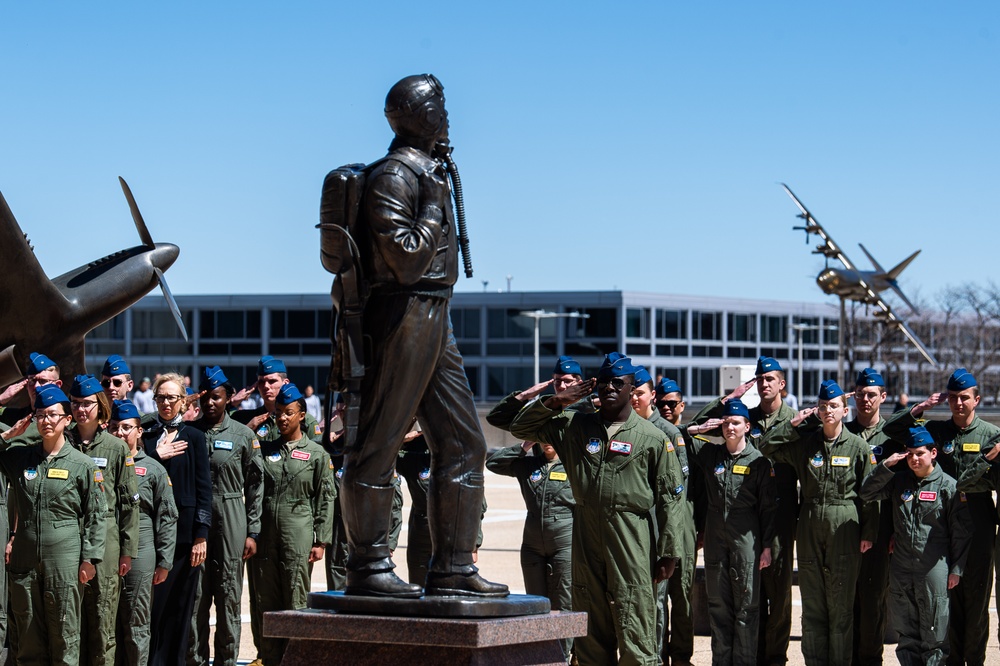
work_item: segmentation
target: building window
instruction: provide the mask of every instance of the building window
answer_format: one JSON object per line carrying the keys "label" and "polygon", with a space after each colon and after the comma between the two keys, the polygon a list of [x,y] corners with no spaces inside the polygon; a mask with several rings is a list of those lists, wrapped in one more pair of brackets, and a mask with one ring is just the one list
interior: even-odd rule
{"label": "building window", "polygon": [[[133,339],[138,340],[148,339],[169,340],[182,340],[182,336],[170,311],[166,310],[133,310]],[[186,330],[192,331],[192,312],[184,312],[182,316]]]}
{"label": "building window", "polygon": [[787,343],[788,316],[761,315],[761,341],[767,343]]}
{"label": "building window", "polygon": [[728,340],[731,342],[756,342],[756,314],[748,314],[730,313],[728,316]]}
{"label": "building window", "polygon": [[685,310],[658,310],[656,316],[656,334],[658,338],[673,339],[687,339],[687,318],[688,312]]}
{"label": "building window", "polygon": [[649,338],[649,326],[650,310],[647,308],[628,308],[626,311],[626,336],[636,338]]}
{"label": "building window", "polygon": [[571,338],[617,338],[618,334],[618,311],[613,308],[586,308],[578,310],[582,314],[589,314],[589,319],[577,318],[566,318],[566,337]]}
{"label": "building window", "polygon": [[793,326],[798,325],[802,325],[808,327],[801,330],[796,330],[796,335],[795,342],[801,341],[804,344],[819,344],[819,334],[820,318],[816,317],[802,317],[796,316],[792,318]]}
{"label": "building window", "polygon": [[480,310],[477,308],[453,308],[450,313],[453,331],[456,338],[467,339],[476,339],[480,338],[481,329],[480,322]]}
{"label": "building window", "polygon": [[702,340],[722,340],[722,335],[721,325],[722,319],[722,313],[718,312],[708,312],[692,311],[692,338]]}
{"label": "building window", "polygon": [[533,368],[527,367],[503,367],[489,366],[487,370],[487,385],[488,398],[497,398],[502,397],[516,390],[533,385]]}
{"label": "building window", "polygon": [[714,397],[718,396],[719,368],[692,368],[692,380],[691,395],[704,397],[709,396]]}
{"label": "building window", "polygon": [[202,340],[211,339],[261,339],[261,314],[259,310],[200,310],[200,336]]}
{"label": "building window", "polygon": [[[505,339],[532,338],[534,329],[534,320],[520,315],[521,310],[513,309],[506,309],[490,308],[487,313],[488,325],[488,338],[493,339]],[[554,319],[542,319],[539,323],[540,336],[555,337],[555,328]]]}
{"label": "building window", "polygon": [[92,339],[119,340],[124,340],[125,336],[125,314],[121,313],[110,320],[93,329],[87,336],[88,341]]}
{"label": "building window", "polygon": [[329,340],[330,318],[331,314],[329,310],[271,310],[271,339],[282,339]]}

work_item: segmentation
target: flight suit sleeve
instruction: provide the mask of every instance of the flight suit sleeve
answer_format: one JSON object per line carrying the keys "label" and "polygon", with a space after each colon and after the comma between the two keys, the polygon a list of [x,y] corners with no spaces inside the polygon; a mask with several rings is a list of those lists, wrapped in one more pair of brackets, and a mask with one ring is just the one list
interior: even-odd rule
{"label": "flight suit sleeve", "polygon": [[966,468],[959,479],[957,485],[958,490],[967,492],[979,483],[980,479],[985,479],[991,489],[997,490],[996,475],[996,468],[981,454],[973,464]]}
{"label": "flight suit sleeve", "polygon": [[119,533],[120,556],[137,557],[138,553],[138,536],[140,511],[138,486],[133,459],[126,449],[119,459],[119,469],[116,476],[118,486],[116,490],[118,502],[117,514]]}
{"label": "flight suit sleeve", "polygon": [[858,493],[862,501],[869,502],[873,502],[889,499],[892,494],[891,483],[895,476],[895,472],[884,464],[884,462],[875,466],[874,470],[864,479],[860,486]]}
{"label": "flight suit sleeve", "polygon": [[509,431],[510,426],[520,410],[527,404],[516,397],[519,392],[515,391],[504,398],[487,414],[486,419],[489,424],[506,431]]}
{"label": "flight suit sleeve", "polygon": [[248,534],[261,532],[262,503],[264,490],[263,481],[263,461],[258,440],[254,438],[245,442],[242,462],[244,483],[244,497]]}
{"label": "flight suit sleeve", "polygon": [[949,499],[949,531],[950,543],[948,563],[950,574],[961,576],[964,571],[967,561],[974,529],[971,515],[966,502],[962,500],[961,493],[957,491]]}
{"label": "flight suit sleeve", "polygon": [[716,398],[710,402],[703,408],[690,420],[689,424],[701,425],[710,419],[721,417],[723,412],[723,405],[722,398]]}
{"label": "flight suit sleeve", "polygon": [[667,450],[667,442],[665,438],[654,455],[654,465],[649,466],[655,477],[649,480],[651,488],[655,489],[656,494],[655,505],[655,514],[658,526],[657,558],[678,558],[682,555],[684,519],[682,501],[683,503],[684,480],[677,457]]}
{"label": "flight suit sleeve", "polygon": [[315,491],[312,498],[313,522],[313,543],[328,545],[332,543],[333,535],[333,511],[336,494],[333,466],[330,458],[324,451],[315,468]]}
{"label": "flight suit sleeve", "polygon": [[913,427],[917,424],[918,419],[912,415],[912,408],[893,413],[886,421],[882,431],[885,436],[899,443],[903,443],[907,440],[908,429]]}
{"label": "flight suit sleeve", "polygon": [[197,432],[197,437],[191,435],[191,439],[200,439],[196,442],[189,442],[189,451],[193,450],[195,458],[194,465],[195,474],[196,508],[193,538],[198,539],[206,539],[211,526],[212,510],[212,490],[209,455],[203,434]]}
{"label": "flight suit sleeve", "polygon": [[860,537],[862,541],[869,541],[874,543],[877,539],[880,519],[878,502],[870,502],[862,500],[860,496],[860,489],[864,480],[871,474],[874,466],[871,461],[871,454],[859,448],[855,458],[855,491],[858,495],[858,508],[860,528]]}
{"label": "flight suit sleeve", "polygon": [[786,421],[765,434],[760,445],[760,452],[774,462],[785,463],[795,466],[799,451],[798,443],[800,439],[800,431],[791,425],[791,421]]}
{"label": "flight suit sleeve", "polygon": [[770,547],[772,551],[772,560],[778,556],[779,541],[777,537],[776,523],[777,507],[777,493],[776,486],[772,472],[772,462],[765,457],[756,465],[761,471],[758,492],[759,501],[758,512],[763,547]]}
{"label": "flight suit sleeve", "polygon": [[303,425],[306,437],[314,443],[322,445],[322,433],[319,427],[319,425],[315,418],[307,414],[305,421]]}
{"label": "flight suit sleeve", "polygon": [[519,439],[530,441],[547,443],[553,446],[561,458],[565,457],[562,450],[565,432],[572,421],[573,412],[562,410],[552,410],[545,406],[542,401],[538,400],[527,406],[518,413],[511,425],[510,433]]}
{"label": "flight suit sleeve", "polygon": [[93,564],[102,561],[104,557],[107,528],[107,520],[108,510],[103,487],[97,476],[100,472],[96,466],[88,468],[81,468],[80,475],[79,488],[83,512],[82,521],[83,526],[81,560],[90,560]]}
{"label": "flight suit sleeve", "polygon": [[493,452],[487,457],[486,464],[486,469],[496,474],[513,477],[517,478],[524,468],[524,462],[526,457],[526,453],[520,444],[514,446],[500,449]]}
{"label": "flight suit sleeve", "polygon": [[156,480],[153,490],[153,497],[154,515],[152,516],[154,532],[154,543],[156,566],[163,569],[170,570],[174,559],[177,537],[178,510],[168,474],[162,473]]}

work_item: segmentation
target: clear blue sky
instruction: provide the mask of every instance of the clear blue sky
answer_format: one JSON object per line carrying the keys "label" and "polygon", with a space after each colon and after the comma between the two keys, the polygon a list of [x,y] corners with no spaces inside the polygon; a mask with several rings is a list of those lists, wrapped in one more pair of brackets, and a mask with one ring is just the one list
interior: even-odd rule
{"label": "clear blue sky", "polygon": [[458,285],[464,291],[504,288],[509,273],[515,290],[612,289],[822,301],[813,279],[823,264],[791,229],[797,211],[776,183],[786,181],[857,263],[867,267],[859,240],[888,268],[919,247],[924,251],[903,276],[904,289],[931,299],[943,286],[995,276],[1000,167],[1000,4],[995,2],[681,3],[534,2],[98,3],[7,3],[0,26],[0,187],[50,277],[138,241],[116,176],[128,179],[154,238],[181,245],[181,257],[167,275],[174,293],[324,292],[330,283],[318,260],[317,220],[320,184],[326,172],[340,164],[378,159],[392,138],[381,111],[387,88],[404,75],[433,71],[446,86],[456,160],[462,171],[477,276]]}

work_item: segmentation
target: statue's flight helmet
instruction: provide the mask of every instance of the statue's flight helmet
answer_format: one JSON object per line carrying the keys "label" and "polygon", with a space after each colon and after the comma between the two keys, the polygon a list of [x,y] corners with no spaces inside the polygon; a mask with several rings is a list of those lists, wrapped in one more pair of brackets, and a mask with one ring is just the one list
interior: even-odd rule
{"label": "statue's flight helmet", "polygon": [[421,139],[429,139],[439,136],[447,125],[447,115],[443,90],[443,86],[437,78],[429,73],[405,77],[390,89],[385,101],[385,115],[393,131],[397,136]]}

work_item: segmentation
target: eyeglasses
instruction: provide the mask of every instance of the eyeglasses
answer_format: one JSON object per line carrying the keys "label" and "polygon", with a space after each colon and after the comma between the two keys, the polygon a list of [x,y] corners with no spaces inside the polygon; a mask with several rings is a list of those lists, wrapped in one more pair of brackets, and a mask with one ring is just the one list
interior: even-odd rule
{"label": "eyeglasses", "polygon": [[79,401],[73,400],[75,401],[71,401],[71,406],[73,410],[84,411],[89,411],[98,405],[98,401]]}
{"label": "eyeglasses", "polygon": [[36,376],[29,376],[28,378],[29,382],[35,386],[42,386],[52,382],[53,380],[45,378],[41,378]]}
{"label": "eyeglasses", "polygon": [[137,429],[142,432],[141,426],[134,425],[120,424],[112,431],[121,435],[128,436],[132,432]]}
{"label": "eyeglasses", "polygon": [[598,378],[596,384],[598,387],[610,384],[615,390],[620,390],[626,386],[627,382],[623,378],[617,377],[605,377],[603,378]]}
{"label": "eyeglasses", "polygon": [[182,396],[166,394],[155,394],[153,400],[160,403],[174,404],[184,398]]}
{"label": "eyeglasses", "polygon": [[36,412],[34,416],[36,422],[42,422],[55,423],[64,418],[68,418],[70,415],[63,413],[54,413]]}
{"label": "eyeglasses", "polygon": [[656,403],[657,407],[663,407],[665,406],[671,409],[675,409],[675,408],[684,401],[680,400],[661,400]]}
{"label": "eyeglasses", "polygon": [[113,384],[115,388],[120,388],[125,382],[125,380],[115,377],[117,378],[110,378],[102,379],[100,383],[103,388],[108,389]]}

